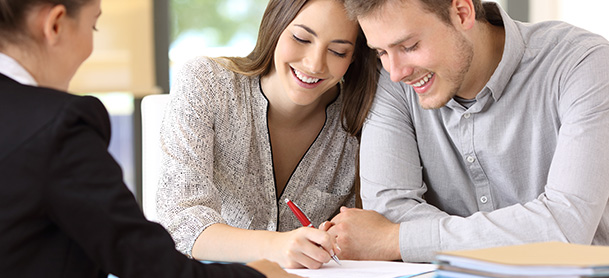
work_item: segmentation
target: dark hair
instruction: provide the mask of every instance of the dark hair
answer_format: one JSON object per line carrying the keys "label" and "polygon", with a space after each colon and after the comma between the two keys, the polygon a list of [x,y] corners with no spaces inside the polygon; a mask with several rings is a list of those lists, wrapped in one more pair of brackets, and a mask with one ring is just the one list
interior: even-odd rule
{"label": "dark hair", "polygon": [[352,135],[359,136],[362,127],[372,104],[375,94],[379,77],[379,71],[377,54],[369,48],[362,30],[360,28],[356,42],[354,53],[354,60],[347,71],[344,76],[343,94],[343,107],[341,113],[343,128]]}
{"label": "dark hair", "polygon": [[[405,1],[403,0],[344,0],[349,16],[353,18],[356,18],[368,15],[373,12],[379,9],[387,3],[391,1]],[[452,0],[414,0],[420,2],[425,10],[436,15],[444,22],[450,25],[451,23],[449,13],[449,9],[452,3]],[[486,21],[485,11],[481,0],[472,0],[476,15],[476,20],[482,21]]]}
{"label": "dark hair", "polygon": [[0,0],[0,48],[2,48],[6,42],[16,43],[25,36],[27,36],[27,28],[25,28],[25,20],[28,12],[38,5],[49,5],[53,6],[57,5],[61,5],[65,6],[68,15],[72,17],[76,16],[82,6],[83,6],[93,0]]}
{"label": "dark hair", "polygon": [[[259,75],[263,76],[269,73],[273,66],[274,53],[279,39],[282,33],[294,19],[308,0],[270,0],[263,15],[256,44],[252,52],[245,57],[222,57],[215,60],[225,67],[235,72],[249,76]],[[342,93],[343,105],[341,113],[343,128],[352,135],[357,135],[360,131],[375,93],[378,75],[376,54],[368,47],[363,33],[360,28],[356,41],[352,63],[345,74]],[[336,0],[343,4],[343,0]]]}

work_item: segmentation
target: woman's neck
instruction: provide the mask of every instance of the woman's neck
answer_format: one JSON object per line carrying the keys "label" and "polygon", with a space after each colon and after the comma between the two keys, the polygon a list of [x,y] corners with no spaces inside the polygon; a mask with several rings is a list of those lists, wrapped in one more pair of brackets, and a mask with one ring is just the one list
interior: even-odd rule
{"label": "woman's neck", "polygon": [[57,78],[55,78],[52,71],[54,67],[49,61],[47,57],[43,54],[41,50],[33,46],[23,44],[18,46],[14,45],[8,45],[2,49],[3,53],[12,58],[28,72],[36,82],[38,86],[51,88],[66,91],[68,87],[68,82],[63,82]]}
{"label": "woman's neck", "polygon": [[261,86],[264,94],[269,102],[268,120],[273,126],[287,128],[296,128],[305,124],[313,119],[320,119],[322,115],[325,121],[325,108],[335,99],[339,92],[337,85],[329,91],[320,96],[316,101],[306,106],[293,103],[287,96],[283,90],[283,86],[274,82],[267,76],[261,78]]}

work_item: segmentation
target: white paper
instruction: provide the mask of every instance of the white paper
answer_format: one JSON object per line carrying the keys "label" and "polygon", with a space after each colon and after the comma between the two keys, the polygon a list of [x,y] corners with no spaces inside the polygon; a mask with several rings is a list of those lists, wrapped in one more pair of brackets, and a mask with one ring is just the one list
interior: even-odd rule
{"label": "white paper", "polygon": [[363,261],[341,260],[341,266],[333,261],[325,264],[319,269],[286,269],[287,272],[310,278],[320,277],[329,278],[357,278],[362,277],[384,278],[407,277],[433,271],[438,267],[433,264],[419,264],[385,261]]}

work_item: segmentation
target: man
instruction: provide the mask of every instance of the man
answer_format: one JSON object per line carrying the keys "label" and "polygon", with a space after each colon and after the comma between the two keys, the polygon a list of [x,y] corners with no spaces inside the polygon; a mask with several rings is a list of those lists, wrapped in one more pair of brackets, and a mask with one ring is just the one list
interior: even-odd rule
{"label": "man", "polygon": [[376,49],[385,70],[381,75],[375,100],[363,129],[361,141],[361,194],[364,210],[343,208],[333,220],[329,232],[337,236],[342,258],[398,260],[420,262],[432,261],[437,251],[477,248],[545,241],[558,241],[599,245],[609,245],[609,149],[605,146],[609,129],[609,43],[599,36],[560,22],[526,24],[512,20],[498,5],[471,0],[434,1],[416,0],[346,0],[347,9],[360,23],[371,48]]}

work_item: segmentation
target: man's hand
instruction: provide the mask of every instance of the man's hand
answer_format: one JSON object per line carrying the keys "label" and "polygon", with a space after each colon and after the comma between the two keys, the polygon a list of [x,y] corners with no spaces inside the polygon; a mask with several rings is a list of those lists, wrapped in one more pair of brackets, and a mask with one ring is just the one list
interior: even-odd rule
{"label": "man's hand", "polygon": [[399,244],[399,225],[391,222],[376,211],[342,207],[339,214],[334,217],[330,222],[325,222],[319,229],[327,230],[330,235],[336,236],[340,251],[339,258],[343,259],[358,260],[401,260]]}

